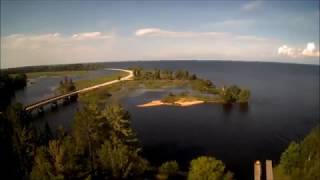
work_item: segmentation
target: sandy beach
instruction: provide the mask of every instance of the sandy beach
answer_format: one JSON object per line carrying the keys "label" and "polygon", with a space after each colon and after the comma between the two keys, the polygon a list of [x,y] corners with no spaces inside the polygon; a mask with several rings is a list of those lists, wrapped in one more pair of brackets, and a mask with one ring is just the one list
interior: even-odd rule
{"label": "sandy beach", "polygon": [[176,101],[173,103],[165,103],[160,100],[155,100],[144,104],[138,105],[136,106],[141,107],[147,107],[160,106],[164,105],[171,106],[183,106],[183,107],[195,105],[204,103],[204,101],[196,100],[191,100],[179,99],[181,100]]}

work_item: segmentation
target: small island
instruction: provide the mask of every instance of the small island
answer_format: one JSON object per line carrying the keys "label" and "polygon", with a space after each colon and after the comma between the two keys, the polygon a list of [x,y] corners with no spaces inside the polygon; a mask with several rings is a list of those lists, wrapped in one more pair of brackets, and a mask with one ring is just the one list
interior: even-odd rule
{"label": "small island", "polygon": [[159,88],[178,87],[183,88],[190,91],[188,91],[177,94],[170,93],[160,99],[149,102],[142,104],[136,106],[141,107],[149,107],[166,105],[169,106],[182,106],[180,107],[191,106],[206,103],[223,104],[244,103],[248,103],[250,96],[250,91],[244,88],[240,88],[236,85],[217,87],[214,83],[209,80],[204,79],[197,77],[197,75],[189,73],[187,70],[178,70],[174,72],[169,70],[161,70],[157,69],[153,70],[143,70],[140,68],[134,68],[135,81],[139,81],[138,85],[142,85],[146,88],[151,88],[155,87]]}

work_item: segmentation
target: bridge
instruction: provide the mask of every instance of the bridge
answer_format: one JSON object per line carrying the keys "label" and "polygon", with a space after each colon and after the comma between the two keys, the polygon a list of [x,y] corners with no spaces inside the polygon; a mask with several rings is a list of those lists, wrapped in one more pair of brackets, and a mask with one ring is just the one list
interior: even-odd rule
{"label": "bridge", "polygon": [[73,96],[77,96],[79,94],[84,93],[103,87],[113,84],[123,81],[130,80],[133,78],[133,71],[124,69],[116,69],[112,68],[107,70],[122,71],[128,73],[128,75],[117,80],[114,80],[91,86],[89,87],[78,90],[68,93],[61,95],[59,95],[45,99],[44,99],[28,105],[23,109],[27,112],[31,112],[34,110],[39,109],[43,109],[44,106],[49,104],[53,104],[57,105],[57,102],[60,100],[69,99]]}

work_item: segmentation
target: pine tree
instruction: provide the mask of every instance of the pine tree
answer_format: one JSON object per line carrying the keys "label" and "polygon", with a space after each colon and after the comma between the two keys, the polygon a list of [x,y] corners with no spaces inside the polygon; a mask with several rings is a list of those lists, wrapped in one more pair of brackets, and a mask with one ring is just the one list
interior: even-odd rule
{"label": "pine tree", "polygon": [[123,143],[130,145],[136,145],[138,141],[135,133],[131,127],[130,116],[128,112],[123,109],[120,105],[116,104],[117,105],[108,105],[103,112],[102,111],[103,116],[107,118],[113,131],[114,132],[116,137],[120,139]]}

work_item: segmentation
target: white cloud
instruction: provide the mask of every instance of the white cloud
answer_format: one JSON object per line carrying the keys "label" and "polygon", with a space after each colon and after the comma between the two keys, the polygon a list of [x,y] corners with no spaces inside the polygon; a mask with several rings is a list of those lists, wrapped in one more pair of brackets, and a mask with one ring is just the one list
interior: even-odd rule
{"label": "white cloud", "polygon": [[254,0],[256,1],[251,1],[245,4],[241,7],[241,9],[247,11],[251,11],[256,9],[260,7],[263,3],[263,1],[261,0]]}
{"label": "white cloud", "polygon": [[319,57],[319,50],[316,50],[315,43],[311,42],[310,41],[307,45],[307,47],[305,49],[289,47],[286,45],[282,45],[282,46],[278,48],[278,54],[281,55],[295,58],[300,57]]}
{"label": "white cloud", "polygon": [[136,30],[135,35],[140,37],[144,36],[149,37],[179,37],[183,38],[190,37],[209,36],[215,36],[215,37],[227,35],[227,33],[219,32],[200,32],[182,31],[172,31],[155,28],[142,28],[144,29],[140,29]]}
{"label": "white cloud", "polygon": [[91,40],[101,39],[105,39],[113,37],[111,36],[113,35],[104,34],[100,32],[85,32],[87,33],[83,33],[73,34],[72,37],[73,39],[82,40],[93,39]]}
{"label": "white cloud", "polygon": [[314,43],[313,42],[309,42],[311,43],[308,43],[306,48],[303,50],[302,55],[312,57],[319,57],[319,53],[320,55],[319,51],[317,51]]}
{"label": "white cloud", "polygon": [[[279,55],[273,50],[284,43],[277,40],[249,35],[242,35],[220,32],[203,32],[181,31],[172,31],[154,28],[146,28],[144,29],[138,29],[134,37],[124,37],[118,36],[114,33],[90,32],[82,33],[77,33],[68,36],[63,34],[56,33],[46,34],[15,34],[1,38],[1,59],[2,67],[13,67],[31,65],[54,64],[103,61],[110,60],[163,60],[168,59],[172,60],[181,59],[195,59],[212,60],[216,59],[225,60],[250,60],[255,61],[259,60],[268,61],[274,61],[279,60]],[[296,57],[305,57],[320,54],[315,49],[314,44],[309,44],[305,50],[300,49],[296,52],[296,48],[292,48],[287,46],[281,46],[278,53],[290,57],[296,54],[305,54]],[[281,62],[288,62],[291,58],[281,58]],[[295,59],[290,62],[299,62]]]}
{"label": "white cloud", "polygon": [[288,47],[287,45],[282,45],[282,46],[278,48],[278,53],[279,55],[283,55],[293,57],[297,57],[298,53],[296,50],[296,49]]}
{"label": "white cloud", "polygon": [[72,63],[75,61],[85,61],[91,59],[100,59],[108,56],[105,54],[112,54],[113,46],[115,41],[115,37],[106,33],[97,32],[87,33],[79,33],[68,36],[62,35],[58,33],[44,34],[14,34],[1,38],[1,67],[12,67],[30,65],[65,63]]}

